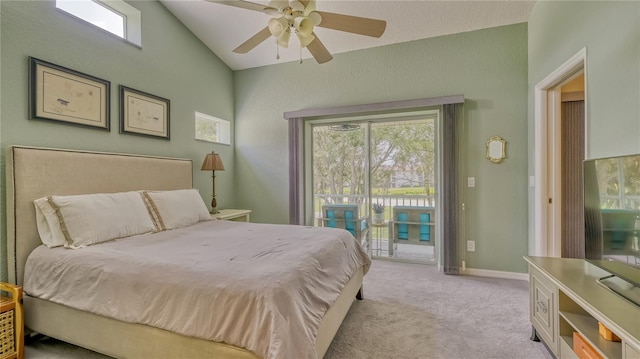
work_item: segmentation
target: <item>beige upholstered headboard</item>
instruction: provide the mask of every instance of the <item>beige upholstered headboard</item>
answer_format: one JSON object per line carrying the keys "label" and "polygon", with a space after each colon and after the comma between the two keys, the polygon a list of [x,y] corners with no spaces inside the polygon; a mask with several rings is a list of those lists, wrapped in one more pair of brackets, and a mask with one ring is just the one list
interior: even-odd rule
{"label": "beige upholstered headboard", "polygon": [[33,200],[48,195],[63,195],[97,193],[110,193],[143,189],[156,190],[167,190],[192,188],[193,165],[191,160],[112,153],[106,153],[16,146],[8,147],[6,171],[7,179],[7,243],[9,282],[22,284],[25,262],[31,251],[41,244],[37,230]]}

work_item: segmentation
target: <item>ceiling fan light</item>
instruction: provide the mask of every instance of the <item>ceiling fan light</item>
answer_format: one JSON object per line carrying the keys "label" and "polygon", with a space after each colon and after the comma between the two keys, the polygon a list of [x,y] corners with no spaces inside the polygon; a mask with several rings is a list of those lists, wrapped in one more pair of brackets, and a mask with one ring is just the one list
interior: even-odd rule
{"label": "ceiling fan light", "polygon": [[268,27],[271,34],[276,37],[280,36],[283,32],[287,32],[285,30],[288,26],[288,21],[287,23],[286,19],[280,18],[271,18],[268,23]]}
{"label": "ceiling fan light", "polygon": [[309,0],[306,7],[304,10],[304,16],[309,16],[310,13],[315,11],[316,9],[316,1],[314,0]]}
{"label": "ceiling fan light", "polygon": [[289,6],[295,11],[297,11],[301,12],[305,11],[305,7],[301,2],[297,0],[292,0],[294,1],[290,1]]}
{"label": "ceiling fan light", "polygon": [[272,16],[276,17],[281,16],[281,12],[276,8],[271,7],[267,7],[263,9],[263,12],[271,16]]}
{"label": "ceiling fan light", "polygon": [[296,29],[298,34],[299,34],[306,37],[311,35],[313,31],[314,25],[314,23],[312,19],[308,17],[299,17],[294,20],[294,26]]}
{"label": "ceiling fan light", "polygon": [[314,25],[317,26],[321,24],[322,22],[322,18],[321,14],[315,11],[311,11],[307,16],[309,18],[313,21]]}
{"label": "ceiling fan light", "polygon": [[300,42],[301,47],[306,47],[312,42],[315,40],[315,36],[313,35],[311,35],[305,36],[299,33],[297,33],[298,38]]}
{"label": "ceiling fan light", "polygon": [[286,31],[283,31],[277,38],[277,44],[282,47],[287,48],[288,48],[288,45],[290,37],[290,32]]}

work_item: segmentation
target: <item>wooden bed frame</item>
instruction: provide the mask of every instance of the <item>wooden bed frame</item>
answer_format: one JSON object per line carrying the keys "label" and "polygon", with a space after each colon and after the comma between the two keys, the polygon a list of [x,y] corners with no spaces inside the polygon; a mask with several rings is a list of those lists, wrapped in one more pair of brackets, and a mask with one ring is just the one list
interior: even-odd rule
{"label": "wooden bed frame", "polygon": [[[167,190],[192,188],[193,165],[191,160],[112,153],[91,152],[18,146],[12,146],[7,149],[7,245],[9,281],[16,284],[22,285],[26,260],[31,251],[41,244],[37,231],[33,200],[48,195],[63,195],[97,193],[109,193],[136,190]],[[33,331],[108,355],[119,358],[174,358],[178,357],[201,358],[258,358],[255,354],[236,346],[185,336],[145,325],[128,323],[78,310],[24,294],[25,325]],[[316,341],[317,358],[323,357],[360,289],[363,281],[363,271],[361,267],[347,284],[337,301],[327,312],[320,327]]]}

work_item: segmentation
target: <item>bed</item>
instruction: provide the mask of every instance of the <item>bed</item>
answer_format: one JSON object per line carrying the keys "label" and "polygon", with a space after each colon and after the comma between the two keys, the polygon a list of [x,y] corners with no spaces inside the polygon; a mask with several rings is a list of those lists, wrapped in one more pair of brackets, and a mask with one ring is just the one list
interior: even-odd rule
{"label": "bed", "polygon": [[[158,191],[184,190],[192,188],[193,165],[190,160],[121,154],[10,146],[7,155],[7,212],[9,281],[23,285],[27,258],[37,248],[41,251],[41,242],[37,231],[33,200],[54,194],[59,196],[99,193],[112,193],[143,190]],[[75,308],[52,301],[24,294],[25,325],[33,331],[111,356],[121,358],[257,358],[262,357],[240,346],[181,334],[149,325],[129,322]],[[315,358],[323,357],[356,296],[361,296],[362,280],[368,266],[366,262],[357,268],[345,281],[336,298],[320,319],[314,346]],[[246,224],[253,227],[259,224]]]}

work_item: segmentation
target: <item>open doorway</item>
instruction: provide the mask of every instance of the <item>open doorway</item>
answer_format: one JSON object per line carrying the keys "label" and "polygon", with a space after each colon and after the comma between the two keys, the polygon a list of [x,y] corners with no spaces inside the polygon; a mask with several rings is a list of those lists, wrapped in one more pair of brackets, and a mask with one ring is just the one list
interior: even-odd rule
{"label": "open doorway", "polygon": [[559,208],[561,221],[559,225],[561,249],[560,256],[564,258],[584,258],[584,190],[583,185],[584,181],[582,168],[585,157],[585,126],[584,71],[580,75],[560,88],[561,94],[560,140],[561,144],[559,156],[561,164],[560,177],[560,204]]}
{"label": "open doorway", "polygon": [[535,255],[558,257],[583,257],[583,240],[580,236],[583,227],[582,204],[582,164],[586,151],[586,113],[585,109],[586,77],[586,49],[583,49],[535,86],[535,203],[534,226]]}

